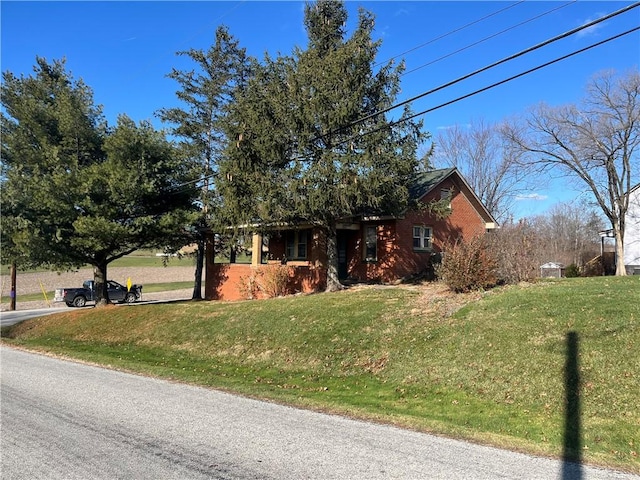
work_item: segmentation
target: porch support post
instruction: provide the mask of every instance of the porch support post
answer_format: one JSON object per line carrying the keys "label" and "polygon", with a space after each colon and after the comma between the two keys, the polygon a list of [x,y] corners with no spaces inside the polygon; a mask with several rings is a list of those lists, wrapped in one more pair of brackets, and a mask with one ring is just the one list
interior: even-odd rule
{"label": "porch support post", "polygon": [[252,237],[252,260],[251,264],[254,266],[257,266],[261,264],[262,254],[262,250],[263,236],[258,233],[254,233]]}

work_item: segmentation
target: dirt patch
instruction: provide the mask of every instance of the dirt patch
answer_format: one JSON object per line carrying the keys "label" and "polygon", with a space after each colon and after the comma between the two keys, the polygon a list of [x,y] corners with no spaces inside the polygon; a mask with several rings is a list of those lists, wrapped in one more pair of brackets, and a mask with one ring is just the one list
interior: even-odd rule
{"label": "dirt patch", "polygon": [[362,284],[349,285],[348,290],[357,290],[371,288],[375,289],[398,288],[411,290],[419,293],[418,298],[413,302],[411,313],[420,316],[441,319],[449,317],[468,304],[479,300],[485,296],[491,293],[491,291],[476,291],[464,293],[456,293],[451,290],[442,282],[436,282],[425,281],[420,283],[410,284],[376,285]]}
{"label": "dirt patch", "polygon": [[470,303],[478,300],[487,294],[487,292],[478,292],[456,293],[449,289],[444,283],[438,282],[428,282],[420,285],[418,288],[421,294],[417,302],[415,308],[419,310],[421,315],[427,314],[436,318],[445,318],[450,316],[466,305]]}

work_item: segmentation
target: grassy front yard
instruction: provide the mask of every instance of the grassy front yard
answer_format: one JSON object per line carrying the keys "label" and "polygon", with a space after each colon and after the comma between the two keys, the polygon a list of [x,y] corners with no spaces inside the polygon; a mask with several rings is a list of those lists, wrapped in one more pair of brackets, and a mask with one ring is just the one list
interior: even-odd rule
{"label": "grassy front yard", "polygon": [[[564,453],[583,461],[640,473],[640,346],[640,277],[602,278],[567,279],[499,289],[483,295],[455,296],[444,292],[442,286],[362,288],[343,292],[234,303],[195,302],[161,305],[144,305],[71,311],[29,321],[3,331],[4,342],[138,372],[236,392],[298,406],[359,417],[545,455],[560,456]],[[564,424],[579,425],[574,432]],[[566,375],[575,368],[577,376]]]}

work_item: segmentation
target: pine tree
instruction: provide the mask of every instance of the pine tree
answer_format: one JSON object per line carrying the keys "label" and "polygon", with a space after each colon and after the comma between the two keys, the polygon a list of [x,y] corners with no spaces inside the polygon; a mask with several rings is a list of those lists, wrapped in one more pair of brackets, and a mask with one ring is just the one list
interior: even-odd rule
{"label": "pine tree", "polygon": [[360,9],[357,28],[349,38],[344,30],[348,14],[342,1],[322,0],[305,6],[305,25],[308,35],[307,49],[296,48],[291,56],[265,60],[260,66],[256,66],[247,90],[235,105],[235,110],[227,129],[231,141],[221,170],[226,206],[232,218],[264,222],[294,222],[304,220],[323,230],[327,239],[328,271],[327,290],[340,289],[337,270],[337,224],[340,219],[378,213],[399,214],[408,204],[408,180],[417,167],[416,149],[421,138],[420,124],[406,119],[411,114],[407,108],[395,126],[391,127],[385,115],[376,113],[392,105],[399,91],[399,79],[404,67],[390,62],[375,71],[375,58],[381,43],[372,41],[374,22],[372,14]]}
{"label": "pine tree", "polygon": [[217,29],[215,43],[206,51],[195,49],[179,52],[178,55],[189,57],[196,64],[197,70],[182,71],[174,68],[168,77],[178,82],[180,89],[176,95],[184,106],[162,109],[157,113],[163,121],[173,125],[172,133],[181,139],[180,145],[197,172],[203,185],[201,194],[202,214],[197,222],[195,230],[195,241],[198,245],[193,299],[201,299],[201,290],[205,242],[203,233],[208,219],[215,215],[212,210],[215,204],[214,175],[217,171],[217,162],[224,145],[221,122],[225,115],[228,105],[233,99],[234,91],[241,89],[248,74],[248,63],[245,52],[229,33],[226,27],[222,26]]}
{"label": "pine tree", "polygon": [[194,189],[189,187],[191,178],[182,160],[171,144],[147,122],[137,125],[125,116],[120,117],[115,129],[109,129],[93,99],[91,90],[81,81],[75,81],[65,69],[64,61],[47,62],[38,57],[34,76],[18,78],[9,72],[5,72],[1,103],[7,114],[2,116],[2,234],[3,250],[22,265],[43,266],[59,269],[77,268],[87,264],[93,265],[98,305],[107,303],[107,267],[110,262],[141,248],[157,248],[183,246],[185,228],[192,220]]}
{"label": "pine tree", "polygon": [[21,267],[54,266],[61,268],[72,268],[80,265],[81,260],[69,256],[65,248],[57,248],[63,237],[72,229],[72,222],[76,215],[73,209],[79,198],[77,179],[79,172],[88,165],[102,162],[105,157],[102,147],[107,130],[100,108],[94,105],[91,90],[80,80],[76,81],[66,72],[64,60],[48,63],[45,59],[37,57],[33,76],[17,77],[10,72],[3,72],[2,99],[2,210],[2,243],[4,256],[10,255]]}

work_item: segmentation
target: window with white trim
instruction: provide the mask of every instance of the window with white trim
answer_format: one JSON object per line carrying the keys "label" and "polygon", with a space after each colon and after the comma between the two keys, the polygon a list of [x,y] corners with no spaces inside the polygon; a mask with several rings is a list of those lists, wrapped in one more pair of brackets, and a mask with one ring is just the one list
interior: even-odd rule
{"label": "window with white trim", "polygon": [[432,248],[432,228],[425,226],[413,226],[413,249],[417,251],[430,251]]}
{"label": "window with white trim", "polygon": [[290,260],[306,260],[307,258],[308,230],[299,230],[297,231],[293,231],[287,232],[286,241],[286,258]]}
{"label": "window with white trim", "polygon": [[368,262],[373,262],[377,261],[377,225],[371,226],[365,226],[364,233],[364,260]]}

